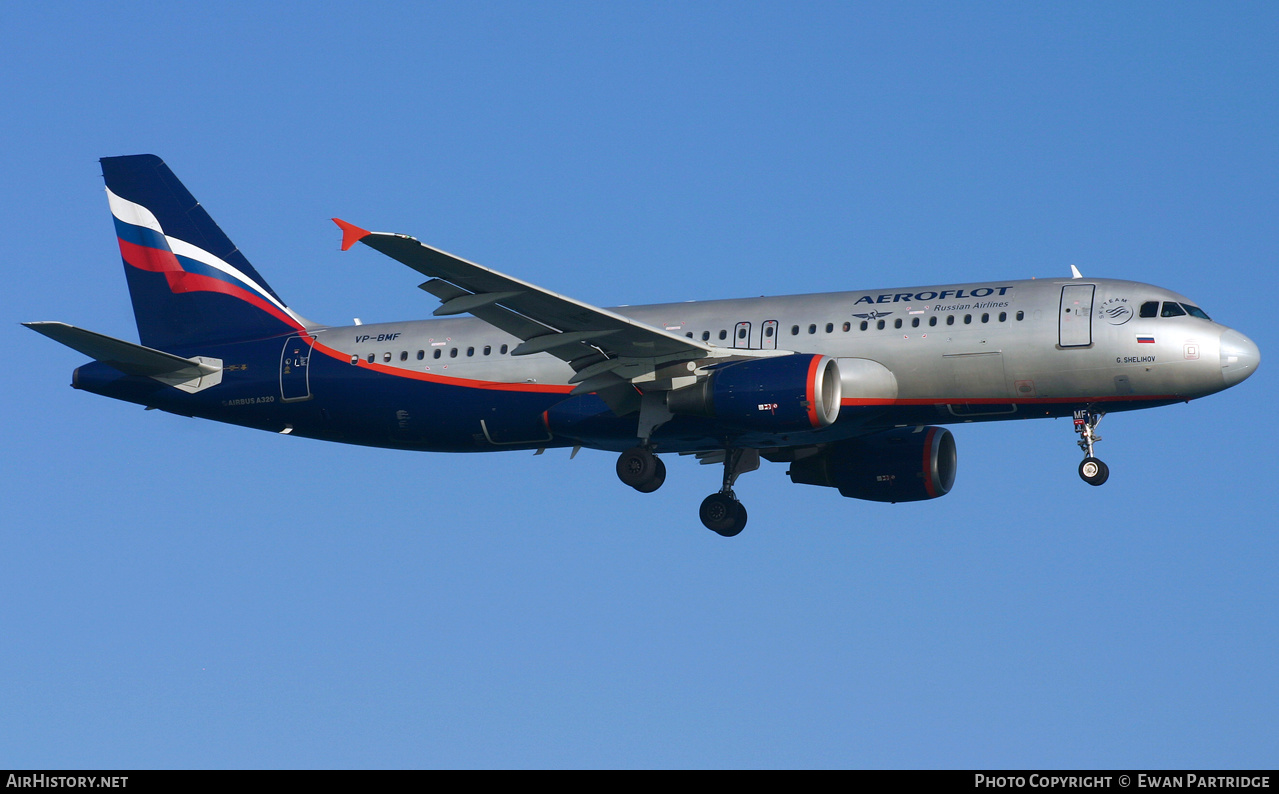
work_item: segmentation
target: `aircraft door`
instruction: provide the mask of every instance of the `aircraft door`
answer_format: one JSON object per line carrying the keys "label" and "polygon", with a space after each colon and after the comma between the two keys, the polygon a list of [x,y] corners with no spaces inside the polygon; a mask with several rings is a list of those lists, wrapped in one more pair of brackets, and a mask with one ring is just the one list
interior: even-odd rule
{"label": "aircraft door", "polygon": [[774,320],[762,322],[760,346],[761,349],[770,350],[776,349],[777,343],[777,330],[778,322]]}
{"label": "aircraft door", "polygon": [[733,348],[750,348],[750,344],[751,322],[740,322],[735,325],[733,344]]}
{"label": "aircraft door", "polygon": [[287,339],[281,352],[280,377],[281,399],[286,402],[310,399],[311,395],[309,387],[309,360],[312,350],[312,341],[309,337],[293,336]]}
{"label": "aircraft door", "polygon": [[1092,306],[1095,288],[1093,284],[1063,285],[1059,315],[1059,346],[1064,348],[1071,347],[1086,347],[1092,344],[1091,324],[1092,318]]}

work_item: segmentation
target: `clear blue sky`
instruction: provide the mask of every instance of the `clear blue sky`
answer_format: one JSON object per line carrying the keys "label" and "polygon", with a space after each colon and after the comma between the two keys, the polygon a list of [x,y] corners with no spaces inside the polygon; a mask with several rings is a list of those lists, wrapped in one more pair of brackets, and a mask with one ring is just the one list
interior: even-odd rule
{"label": "clear blue sky", "polygon": [[[1272,3],[40,3],[9,5],[0,35],[5,251],[2,488],[0,540],[0,767],[1269,767],[1279,762],[1274,373],[1279,207],[1279,7]],[[410,271],[367,250],[341,254],[331,216],[405,234],[597,305],[1066,275],[1074,263],[1087,275],[1128,278],[1177,289],[1258,342],[1266,362],[1242,387],[1193,403],[1106,418],[1098,451],[1113,471],[1104,488],[1083,485],[1069,421],[954,426],[961,462],[955,491],[931,503],[880,506],[789,482],[778,464],[739,480],[751,525],[731,541],[700,527],[696,505],[718,486],[719,470],[671,459],[666,486],[646,497],[616,482],[611,453],[447,456],[340,447],[151,412],[67,388],[80,356],[17,325],[54,319],[137,339],[96,158],[144,152],[163,156],[286,301],[305,316],[334,323],[427,317],[435,305]]]}

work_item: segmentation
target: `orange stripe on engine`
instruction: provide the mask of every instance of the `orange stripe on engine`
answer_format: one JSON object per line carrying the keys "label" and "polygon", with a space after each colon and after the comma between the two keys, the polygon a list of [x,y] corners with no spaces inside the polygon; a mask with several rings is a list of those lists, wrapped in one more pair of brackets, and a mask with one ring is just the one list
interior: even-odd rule
{"label": "orange stripe on engine", "polygon": [[811,360],[807,378],[806,398],[808,405],[808,418],[812,427],[818,429],[822,426],[819,419],[817,409],[816,377],[822,360],[822,356],[814,355]]}
{"label": "orange stripe on engine", "polygon": [[936,498],[937,496],[935,485],[933,480],[931,463],[933,442],[934,436],[937,432],[937,428],[929,428],[923,447],[923,457],[922,470],[926,492],[930,498]]}

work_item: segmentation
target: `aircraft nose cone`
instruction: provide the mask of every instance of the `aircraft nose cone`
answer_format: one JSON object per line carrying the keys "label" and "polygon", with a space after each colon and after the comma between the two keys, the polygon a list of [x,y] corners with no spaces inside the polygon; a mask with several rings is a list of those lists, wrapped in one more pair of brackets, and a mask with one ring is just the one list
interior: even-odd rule
{"label": "aircraft nose cone", "polygon": [[1259,365],[1260,355],[1258,346],[1244,335],[1234,330],[1228,330],[1222,333],[1220,344],[1220,354],[1223,377],[1227,387],[1234,386],[1252,375]]}

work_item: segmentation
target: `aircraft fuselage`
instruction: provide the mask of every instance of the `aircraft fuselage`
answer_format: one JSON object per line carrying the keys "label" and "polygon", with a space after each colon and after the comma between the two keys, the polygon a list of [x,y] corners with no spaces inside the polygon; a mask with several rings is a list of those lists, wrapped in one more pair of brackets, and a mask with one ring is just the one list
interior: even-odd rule
{"label": "aircraft fuselage", "polygon": [[[1156,286],[1110,279],[1031,279],[956,285],[618,307],[612,311],[717,347],[778,350],[822,354],[840,359],[842,378],[841,417],[832,427],[800,433],[733,433],[733,446],[772,447],[837,440],[876,427],[1063,416],[1087,404],[1109,413],[1194,399],[1227,388],[1233,374],[1256,364],[1239,358],[1241,334],[1191,313],[1162,317],[1164,303],[1193,306],[1187,298]],[[573,368],[548,354],[511,355],[521,340],[473,317],[318,328],[302,335],[172,352],[222,359],[224,372],[216,390],[187,393],[128,377],[96,362],[77,371],[77,387],[175,412],[326,440],[435,451],[478,451],[583,445],[620,451],[635,443],[636,416],[616,417],[593,395],[569,396]],[[699,417],[676,416],[655,429],[653,441],[656,451],[690,451],[725,445],[725,430]],[[1140,317],[1141,306],[1159,305],[1154,317]]]}

